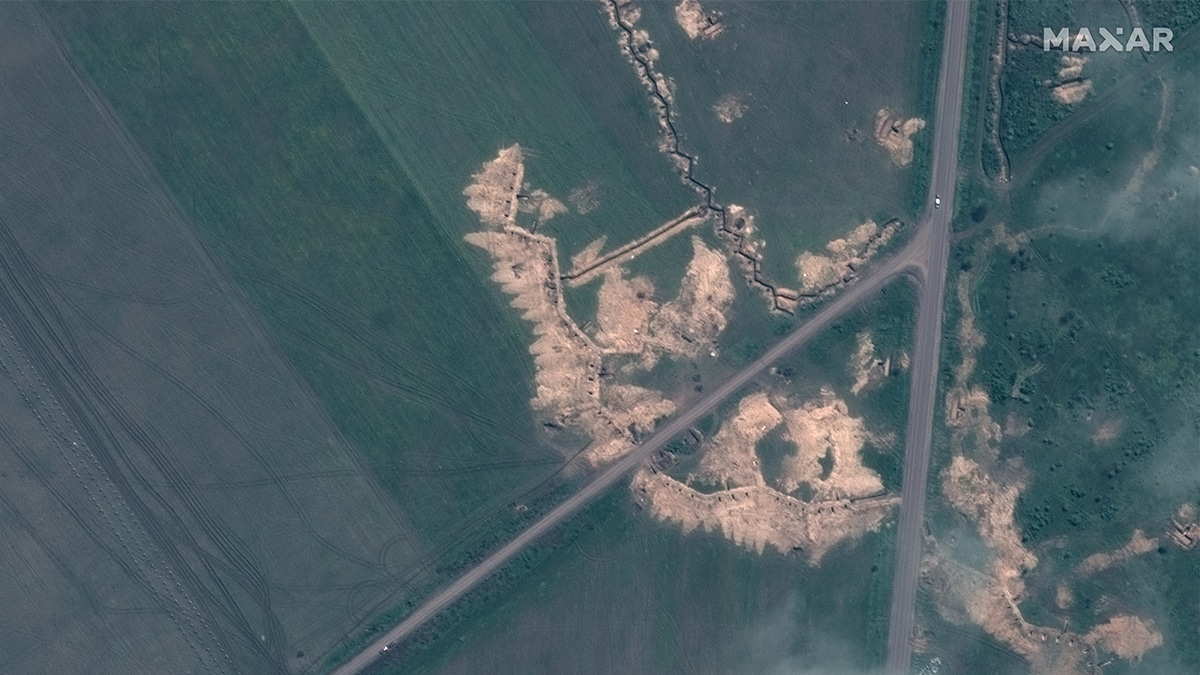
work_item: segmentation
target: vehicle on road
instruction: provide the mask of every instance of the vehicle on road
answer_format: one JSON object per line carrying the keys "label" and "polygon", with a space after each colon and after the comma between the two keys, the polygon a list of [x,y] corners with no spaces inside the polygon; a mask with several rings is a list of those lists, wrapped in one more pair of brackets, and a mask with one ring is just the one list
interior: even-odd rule
{"label": "vehicle on road", "polygon": [[941,202],[941,200],[940,195],[936,195],[934,201],[934,208],[940,208]]}

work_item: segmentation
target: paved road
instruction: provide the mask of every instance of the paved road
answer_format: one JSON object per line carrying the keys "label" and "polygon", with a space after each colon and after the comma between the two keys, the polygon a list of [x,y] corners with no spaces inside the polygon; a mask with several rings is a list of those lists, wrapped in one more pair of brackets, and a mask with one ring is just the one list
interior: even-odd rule
{"label": "paved road", "polygon": [[[615,484],[793,349],[800,347],[845,313],[902,273],[912,273],[922,283],[912,386],[897,557],[897,568],[889,637],[889,670],[905,672],[911,651],[912,617],[921,540],[920,536],[936,382],[944,284],[957,157],[957,143],[969,4],[964,0],[950,0],[947,12],[947,33],[937,105],[929,205],[935,194],[941,194],[942,209],[928,209],[911,241],[896,254],[878,264],[754,362],[743,368],[692,406],[673,417],[633,451],[605,469],[587,485],[420,606],[414,612],[335,671],[335,675],[354,675],[379,659],[381,649],[404,638],[490,576],[522,550]],[[890,669],[893,663],[904,663],[900,670]]]}
{"label": "paved road", "polygon": [[923,538],[922,533],[932,430],[936,398],[946,271],[957,168],[959,130],[970,12],[971,4],[965,0],[950,0],[947,5],[942,61],[934,124],[931,194],[941,194],[942,207],[929,213],[920,228],[920,240],[925,245],[924,272],[918,311],[915,353],[913,358],[901,501],[889,623],[887,670],[888,675],[907,675],[911,658],[915,603]]}
{"label": "paved road", "polygon": [[404,638],[480,583],[526,547],[594,499],[702,418],[789,352],[808,341],[844,313],[872,295],[899,274],[909,270],[919,275],[919,259],[923,254],[921,247],[910,245],[851,285],[816,314],[756,360],[739,371],[692,406],[669,420],[633,451],[608,467],[584,487],[491,555],[427,601],[399,624],[382,636],[336,671],[334,675],[349,675],[359,672],[377,659],[385,646]]}

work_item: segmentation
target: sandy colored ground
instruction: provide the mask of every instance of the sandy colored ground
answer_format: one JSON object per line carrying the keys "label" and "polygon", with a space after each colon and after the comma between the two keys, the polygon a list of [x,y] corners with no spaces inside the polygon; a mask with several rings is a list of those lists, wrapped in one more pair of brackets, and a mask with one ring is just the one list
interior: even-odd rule
{"label": "sandy colored ground", "polygon": [[1074,606],[1074,596],[1069,587],[1064,583],[1059,583],[1056,589],[1055,600],[1056,606],[1060,609],[1067,610]]}
{"label": "sandy colored ground", "polygon": [[[781,490],[787,493],[793,492],[804,482],[814,490],[814,499],[820,501],[864,497],[882,493],[883,487],[880,476],[862,464],[861,451],[870,437],[861,418],[850,417],[845,403],[829,391],[822,391],[821,398],[806,403],[798,409],[785,411],[783,417],[786,428],[785,438],[797,446],[796,453],[783,459],[781,475]],[[832,471],[822,479],[823,469],[819,461],[828,455],[833,459]]]}
{"label": "sandy colored ground", "polygon": [[734,292],[727,261],[722,253],[710,248],[698,237],[692,237],[693,257],[688,266],[677,298],[660,305],[653,299],[654,289],[652,282],[644,277],[625,278],[625,273],[620,267],[609,267],[605,272],[599,294],[596,342],[608,353],[641,354],[644,367],[651,367],[661,354],[694,358],[713,349],[715,340],[727,324],[726,314],[732,303]]}
{"label": "sandy colored ground", "polygon": [[[610,385],[601,390],[601,350],[570,318],[565,311],[555,240],[529,232],[513,223],[515,193],[507,181],[519,182],[524,172],[520,148],[515,145],[500,151],[497,158],[485,164],[464,193],[470,206],[489,229],[466,235],[466,241],[488,251],[494,262],[493,280],[512,298],[511,305],[521,311],[522,319],[533,324],[534,341],[529,350],[534,355],[536,392],[530,406],[557,426],[581,429],[593,439],[584,456],[595,465],[615,459],[632,448],[634,434],[652,431],[655,421],[674,412],[674,404],[657,392],[632,386]],[[547,204],[559,202],[541,191],[529,191],[543,196],[535,209],[545,214]]]}
{"label": "sandy colored ground", "polygon": [[[834,499],[816,495],[809,503],[766,485],[755,448],[760,439],[796,411],[780,411],[763,392],[742,398],[734,415],[727,419],[701,452],[698,473],[689,476],[687,484],[651,470],[641,471],[632,482],[635,499],[657,519],[677,523],[688,533],[700,527],[707,531],[717,531],[738,545],[761,553],[770,545],[783,553],[800,550],[815,566],[830,548],[843,539],[857,538],[867,531],[877,529],[889,510],[899,502],[897,497],[880,494],[882,485],[871,491],[851,491],[856,496],[869,494],[873,496],[860,499],[846,499],[847,491],[827,490],[839,493]],[[693,480],[725,488],[708,495],[689,486]]]}
{"label": "sandy colored ground", "polygon": [[735,414],[723,423],[717,434],[712,438],[701,459],[698,473],[688,478],[690,483],[693,479],[730,488],[760,486],[765,485],[755,448],[757,443],[770,431],[780,424],[783,418],[777,409],[769,402],[766,394],[760,392],[748,396],[741,401]]}
{"label": "sandy colored ground", "polygon": [[1054,99],[1061,104],[1066,105],[1074,104],[1083,100],[1092,89],[1092,81],[1086,79],[1062,84],[1051,87],[1050,92]]}
{"label": "sandy colored ground", "polygon": [[[1167,127],[1170,121],[1173,107],[1173,89],[1160,74],[1157,78],[1160,87],[1159,104],[1159,112],[1156,124],[1154,139],[1151,147],[1142,158],[1127,182],[1120,192],[1117,200],[1112,201],[1113,206],[1131,198],[1142,189],[1145,178],[1157,165],[1160,160],[1165,149],[1164,136]],[[1110,204],[1109,211],[1103,218],[1107,220],[1113,208]]]}
{"label": "sandy colored ground", "polygon": [[694,357],[709,347],[716,336],[725,328],[727,321],[725,314],[733,303],[734,291],[727,262],[723,254],[706,246],[700,238],[692,237],[693,257],[688,266],[677,298],[665,304],[652,321],[651,331],[663,349],[672,353]]}
{"label": "sandy colored ground", "polygon": [[761,554],[769,545],[782,553],[801,551],[811,564],[816,566],[828,551],[840,541],[859,537],[867,531],[875,531],[893,507],[899,503],[899,497],[887,496],[853,502],[845,500],[836,502],[806,503],[765,486],[744,487],[708,494],[701,493],[661,473],[643,469],[634,476],[631,486],[636,500],[657,519],[679,524],[686,534],[700,528],[710,532],[718,532],[738,545]]}
{"label": "sandy colored ground", "polygon": [[1059,80],[1064,82],[1070,80],[1079,79],[1082,75],[1083,67],[1087,61],[1086,57],[1075,54],[1063,54],[1061,57],[1061,67],[1058,73]]}
{"label": "sandy colored ground", "polygon": [[675,17],[678,24],[691,39],[714,39],[724,31],[724,25],[719,19],[720,14],[716,12],[705,13],[698,0],[682,0],[675,8]]}
{"label": "sandy colored ground", "polygon": [[462,192],[467,198],[467,206],[478,214],[483,224],[497,227],[514,222],[514,217],[518,207],[518,193],[522,185],[524,173],[522,149],[515,144],[507,148],[501,150],[495,159],[485,163],[480,171],[472,176],[472,183]]}
{"label": "sandy colored ground", "polygon": [[1003,436],[1008,437],[1021,437],[1027,434],[1030,430],[1030,423],[1028,419],[1011,411],[1006,418],[1003,430]]}
{"label": "sandy colored ground", "polygon": [[1184,503],[1177,509],[1176,517],[1171,520],[1171,525],[1167,530],[1168,536],[1179,546],[1186,551],[1195,548],[1200,541],[1200,525],[1196,518],[1197,514],[1195,506],[1190,503]]}
{"label": "sandy colored ground", "polygon": [[1076,569],[1076,574],[1083,575],[1095,573],[1122,563],[1127,559],[1150,552],[1156,549],[1159,543],[1157,538],[1147,538],[1141,530],[1135,530],[1129,542],[1119,549],[1108,553],[1097,553],[1087,557]]}
{"label": "sandy colored ground", "polygon": [[626,278],[624,270],[618,267],[607,269],[603,277],[603,282],[598,292],[597,331],[595,339],[602,348],[612,353],[623,353],[638,354],[646,350],[651,318],[656,315],[660,308],[653,298],[655,290],[652,282],[646,277]]}
{"label": "sandy colored ground", "polygon": [[713,105],[713,109],[719,120],[725,123],[731,123],[735,120],[741,118],[748,109],[748,107],[740,95],[734,93],[730,93],[723,96]]}
{"label": "sandy colored ground", "polygon": [[943,475],[943,493],[950,505],[973,521],[982,537],[995,554],[991,573],[1015,597],[1023,592],[1022,573],[1036,566],[1037,557],[1023,546],[1014,517],[1017,498],[1025,485],[1015,480],[997,482],[977,463],[961,455],[955,455]]}
{"label": "sandy colored ground", "polygon": [[1057,74],[1057,81],[1048,81],[1044,83],[1049,89],[1051,95],[1059,104],[1070,105],[1082,101],[1092,89],[1092,80],[1083,77],[1083,70],[1088,58],[1075,54],[1062,54],[1061,59],[1061,67]]}
{"label": "sandy colored ground", "polygon": [[[865,389],[874,387],[891,375],[892,360],[890,356],[881,359],[877,356],[871,334],[868,330],[856,335],[857,347],[856,353],[850,366],[855,377],[855,381],[850,390],[856,396]],[[899,358],[896,366],[901,370],[907,370],[907,358]]]}
{"label": "sandy colored ground", "polygon": [[600,257],[600,253],[604,246],[607,240],[607,236],[601,236],[587,245],[587,246],[571,258],[573,269],[580,269],[588,267],[594,264]]}
{"label": "sandy colored ground", "polygon": [[925,120],[918,118],[912,118],[905,120],[902,115],[886,108],[877,111],[874,130],[874,137],[876,141],[888,154],[896,165],[902,167],[907,166],[913,161],[913,143],[912,136],[925,127]]}
{"label": "sandy colored ground", "polygon": [[538,221],[547,220],[561,213],[567,212],[567,207],[560,201],[551,196],[542,189],[531,190],[528,194],[518,193],[518,211],[536,214]]}
{"label": "sandy colored ground", "polygon": [[939,613],[949,622],[959,624],[972,623],[980,626],[993,637],[1030,662],[1031,672],[1063,674],[1081,672],[1081,666],[1089,659],[1090,644],[1067,631],[1032,625],[1025,621],[1017,605],[1019,599],[994,578],[952,560],[947,552],[939,551],[923,559],[922,578],[933,587]]}
{"label": "sandy colored ground", "polygon": [[832,290],[851,279],[897,231],[899,224],[893,223],[881,228],[873,221],[869,220],[859,226],[843,239],[836,239],[826,244],[826,254],[820,255],[809,252],[802,253],[797,259],[801,295],[816,296]]}
{"label": "sandy colored ground", "polygon": [[1143,655],[1149,650],[1162,645],[1164,637],[1155,630],[1152,623],[1134,616],[1117,615],[1106,623],[1096,627],[1086,635],[1086,639],[1112,652],[1121,658],[1130,660],[1135,663],[1140,661]]}
{"label": "sandy colored ground", "polygon": [[564,277],[569,286],[579,286],[589,283],[613,267],[626,263],[645,251],[661,244],[686,230],[699,225],[707,220],[707,210],[697,206],[689,209],[645,234],[626,243],[607,253],[600,254],[607,237],[602,237],[592,242],[579,253],[572,257],[572,268]]}

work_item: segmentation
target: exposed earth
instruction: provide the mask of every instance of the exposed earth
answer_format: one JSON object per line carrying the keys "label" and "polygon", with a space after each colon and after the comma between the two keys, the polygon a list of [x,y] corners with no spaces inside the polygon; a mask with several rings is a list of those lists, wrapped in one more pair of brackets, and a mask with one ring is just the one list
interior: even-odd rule
{"label": "exposed earth", "polygon": [[[743,398],[735,412],[703,448],[697,471],[681,481],[655,469],[644,469],[635,475],[632,485],[635,499],[657,519],[678,524],[687,533],[698,528],[718,532],[740,546],[761,553],[769,546],[783,553],[802,552],[810,564],[817,565],[835,544],[877,529],[899,500],[884,493],[880,477],[862,465],[860,453],[867,435],[860,419],[849,417],[844,404],[829,392],[796,408],[788,408],[782,400],[777,408],[767,393],[759,392]],[[754,445],[779,424],[787,425],[786,437],[797,449],[784,460],[785,470],[779,485],[767,485]],[[827,453],[833,457],[833,471],[824,476],[819,462]],[[796,493],[802,484],[814,495],[810,500],[801,499]],[[701,486],[718,486],[715,492],[701,491]]]}

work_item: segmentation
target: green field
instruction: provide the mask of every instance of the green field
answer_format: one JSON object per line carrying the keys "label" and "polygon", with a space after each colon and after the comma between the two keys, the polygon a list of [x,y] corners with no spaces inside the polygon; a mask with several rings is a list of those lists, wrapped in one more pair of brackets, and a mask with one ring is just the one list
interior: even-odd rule
{"label": "green field", "polygon": [[549,559],[487,610],[451,630],[432,650],[391,672],[493,673],[553,672],[557,673],[700,672],[786,672],[800,666],[863,670],[879,665],[890,581],[891,529],[868,535],[853,547],[836,549],[819,569],[808,568],[800,560],[769,552],[762,557],[738,548],[714,534],[681,535],[677,528],[653,522],[627,503],[627,489],[618,488],[598,526]]}
{"label": "green field", "polygon": [[[500,146],[501,132],[456,160],[454,167],[423,171],[414,157],[393,155],[289,5],[255,3],[251,5],[50,5],[43,8],[83,73],[99,87],[202,236],[205,245],[266,319],[271,334],[364,462],[415,528],[420,557],[391,571],[398,580],[415,584],[410,598],[453,571],[450,562],[478,548],[484,535],[501,536],[518,522],[509,505],[557,469],[562,457],[539,440],[528,408],[532,363],[527,351],[532,336],[488,277],[491,264],[460,238],[476,226],[463,207],[460,192],[472,172]],[[654,225],[655,216],[639,219],[639,225]]]}
{"label": "green field", "polygon": [[[803,250],[820,250],[828,240],[839,237],[868,218],[913,220],[923,206],[924,154],[931,127],[918,133],[915,164],[903,169],[894,166],[872,139],[876,111],[885,106],[931,122],[931,102],[936,81],[941,3],[819,2],[810,3],[776,2],[734,3],[712,2],[703,7],[722,12],[726,31],[713,40],[691,40],[676,23],[672,3],[646,3],[637,26],[646,29],[661,55],[655,66],[675,83],[677,123],[685,149],[698,156],[697,178],[716,189],[716,198],[723,204],[740,204],[756,214],[761,237],[767,241],[764,264],[768,276],[790,284],[796,279],[795,258]],[[746,107],[743,117],[728,124],[719,120],[712,106],[730,93],[738,95]],[[858,129],[857,140],[847,140],[848,131]]]}
{"label": "green field", "polygon": [[[579,3],[464,3],[406,2],[369,4],[299,3],[294,6],[312,37],[395,161],[404,168],[430,208],[452,232],[465,233],[477,229],[477,220],[465,207],[461,192],[479,165],[513,142],[527,148],[526,181],[570,205],[570,190],[590,184],[596,185],[597,205],[585,215],[574,209],[547,222],[544,232],[557,238],[562,261],[602,234],[613,248],[664,223],[696,202],[655,149],[657,129],[644,93],[620,53],[598,5]],[[597,50],[588,53],[588,67],[604,74],[580,79],[570,66],[581,55],[575,46],[593,44],[602,39]],[[560,14],[568,23],[562,35],[537,33],[539,11]]]}
{"label": "green field", "polygon": [[0,344],[0,536],[6,579],[0,590],[6,610],[0,637],[0,671],[25,673],[294,672],[309,666],[397,592],[411,592],[412,571],[432,549],[380,484],[380,475],[328,416],[326,407],[296,370],[271,329],[209,249],[145,155],[100,96],[80,79],[34,5],[0,7],[0,81],[5,197],[0,203]]}

